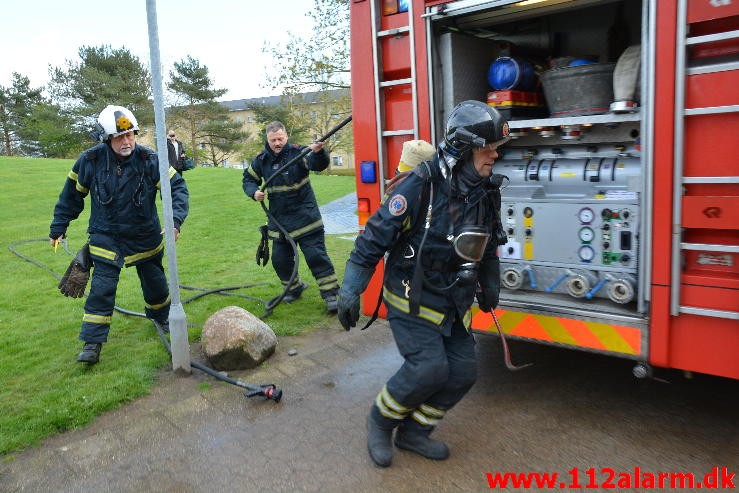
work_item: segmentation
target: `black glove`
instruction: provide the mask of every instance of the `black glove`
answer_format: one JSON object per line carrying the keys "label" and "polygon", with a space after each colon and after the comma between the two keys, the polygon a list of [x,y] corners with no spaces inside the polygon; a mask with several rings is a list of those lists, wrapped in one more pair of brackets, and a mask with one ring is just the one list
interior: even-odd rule
{"label": "black glove", "polygon": [[82,297],[90,277],[90,270],[92,266],[89,249],[89,244],[85,244],[80,250],[72,261],[62,277],[58,287],[61,293],[68,297],[78,298]]}
{"label": "black glove", "polygon": [[260,243],[257,249],[256,256],[256,261],[257,265],[266,266],[269,260],[270,256],[269,248],[268,229],[266,225],[259,227],[261,235]]}
{"label": "black glove", "polygon": [[498,293],[489,291],[487,292],[483,289],[477,293],[477,297],[478,305],[481,310],[485,312],[489,312],[496,308],[498,304],[499,299]]}
{"label": "black glove", "polygon": [[477,299],[479,308],[483,311],[489,312],[498,307],[500,286],[500,271],[498,258],[493,258],[488,260],[483,261],[480,266],[480,271],[479,284],[481,289],[477,293]]}
{"label": "black glove", "polygon": [[344,276],[344,280],[338,294],[338,304],[337,316],[344,329],[348,331],[351,327],[355,327],[359,317],[360,301],[359,296],[366,288],[374,272],[374,269],[361,267],[347,260]]}
{"label": "black glove", "polygon": [[360,302],[359,295],[349,294],[340,291],[338,297],[338,308],[337,315],[340,322],[344,329],[348,331],[351,327],[355,327],[359,318]]}

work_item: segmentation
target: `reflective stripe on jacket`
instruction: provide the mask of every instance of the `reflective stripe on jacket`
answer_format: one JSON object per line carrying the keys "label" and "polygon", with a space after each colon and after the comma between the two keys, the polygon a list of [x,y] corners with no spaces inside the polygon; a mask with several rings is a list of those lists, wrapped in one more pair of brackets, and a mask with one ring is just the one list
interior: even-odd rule
{"label": "reflective stripe on jacket", "polygon": [[[272,180],[265,190],[269,204],[268,209],[289,233],[295,238],[323,227],[320,211],[309,178],[310,171],[321,171],[327,169],[329,162],[329,153],[325,149],[318,153],[309,152],[306,156],[298,160]],[[276,156],[268,146],[253,159],[251,163],[243,172],[242,187],[247,196],[253,199],[255,193],[264,181],[270,179],[276,170],[298,156],[307,147],[288,144]],[[279,230],[270,218],[268,224],[269,234],[273,239],[280,236]]]}
{"label": "reflective stripe on jacket", "polygon": [[[365,268],[373,268],[386,253],[393,251],[386,261],[384,283],[384,300],[395,316],[414,317],[437,326],[445,335],[449,335],[454,320],[459,319],[469,328],[471,306],[474,301],[476,285],[454,284],[461,259],[455,254],[452,241],[463,225],[475,224],[487,227],[492,232],[496,220],[493,201],[483,183],[464,196],[453,193],[448,182],[439,176],[437,157],[427,167],[420,165],[387,193],[380,207],[368,220],[364,230],[358,237],[349,258],[351,262]],[[416,227],[418,220],[425,223],[427,203],[421,204],[426,178],[431,179],[433,184],[432,218],[427,232],[424,224]],[[488,242],[482,262],[498,262],[495,242]],[[419,313],[413,316],[410,309],[410,295],[412,289],[420,289]],[[423,263],[424,281],[421,286],[413,286],[417,261]],[[433,178],[425,170],[437,170]],[[423,249],[419,251],[422,241]]]}
{"label": "reflective stripe on jacket", "polygon": [[[55,237],[65,234],[70,222],[78,217],[83,209],[85,197],[90,196],[91,210],[88,226],[91,254],[98,259],[121,265],[135,265],[161,252],[163,239],[156,203],[161,187],[158,158],[155,151],[137,144],[131,155],[119,161],[107,143],[103,143],[85,151],[75,163],[66,181],[54,210],[54,217],[50,229],[50,236]],[[188,212],[188,191],[184,180],[172,167],[168,167],[168,175],[170,182],[174,226],[180,230]]]}

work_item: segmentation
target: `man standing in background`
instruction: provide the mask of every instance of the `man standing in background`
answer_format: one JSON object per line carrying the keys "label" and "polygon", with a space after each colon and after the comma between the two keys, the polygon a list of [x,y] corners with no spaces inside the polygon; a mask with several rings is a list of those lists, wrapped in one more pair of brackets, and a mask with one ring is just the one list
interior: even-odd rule
{"label": "man standing in background", "polygon": [[167,142],[168,157],[169,165],[176,170],[178,174],[182,175],[185,156],[184,146],[180,141],[176,139],[176,134],[174,130],[171,129],[168,131]]}

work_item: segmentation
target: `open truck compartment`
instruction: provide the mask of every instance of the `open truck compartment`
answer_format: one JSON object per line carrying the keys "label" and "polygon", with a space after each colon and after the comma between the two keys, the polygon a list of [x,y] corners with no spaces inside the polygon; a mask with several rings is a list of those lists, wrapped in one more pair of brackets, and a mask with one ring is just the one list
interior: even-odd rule
{"label": "open truck compartment", "polygon": [[[739,378],[739,214],[739,138],[739,2],[692,0],[353,0],[350,4],[352,16],[352,91],[356,164],[359,230],[381,203],[386,184],[395,175],[404,141],[418,138],[439,144],[448,114],[457,103],[469,99],[487,102],[508,117],[513,140],[505,145],[493,170],[506,176],[501,214],[509,241],[501,248],[501,303],[495,311],[504,334],[527,341],[636,359],[635,375],[648,376],[650,365]],[[363,296],[366,315],[383,289],[381,264]],[[472,329],[496,332],[493,316],[472,306]]]}
{"label": "open truck compartment", "polygon": [[[455,3],[430,18],[430,48],[435,136],[442,139],[446,117],[457,102],[467,99],[486,101],[509,118],[513,139],[507,144],[493,170],[509,178],[503,193],[502,219],[509,242],[500,248],[502,301],[511,306],[524,304],[540,313],[586,312],[612,321],[615,317],[640,326],[647,313],[646,290],[639,282],[649,261],[641,245],[643,224],[642,200],[645,195],[645,164],[642,158],[642,114],[649,110],[641,106],[642,26],[647,14],[640,0],[612,2],[539,3],[528,8],[498,5],[502,2],[479,2],[455,9]],[[625,53],[631,53],[629,70],[619,69],[628,87],[619,94],[632,103],[614,113],[609,109],[614,100],[614,70]]]}

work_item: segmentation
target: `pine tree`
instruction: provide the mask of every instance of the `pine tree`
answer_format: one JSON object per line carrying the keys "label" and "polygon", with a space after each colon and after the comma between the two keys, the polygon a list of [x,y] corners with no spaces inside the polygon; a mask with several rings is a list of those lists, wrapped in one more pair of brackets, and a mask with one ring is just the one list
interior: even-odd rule
{"label": "pine tree", "polygon": [[[166,86],[175,96],[176,104],[171,107],[167,118],[171,126],[180,126],[185,129],[190,141],[190,149],[198,149],[217,166],[239,150],[242,140],[247,137],[240,129],[240,123],[230,121],[227,108],[215,100],[224,95],[228,90],[215,88],[209,74],[209,69],[194,58],[189,56],[174,64],[174,69],[169,73],[170,79]],[[201,152],[195,152],[195,162],[199,164]]]}

